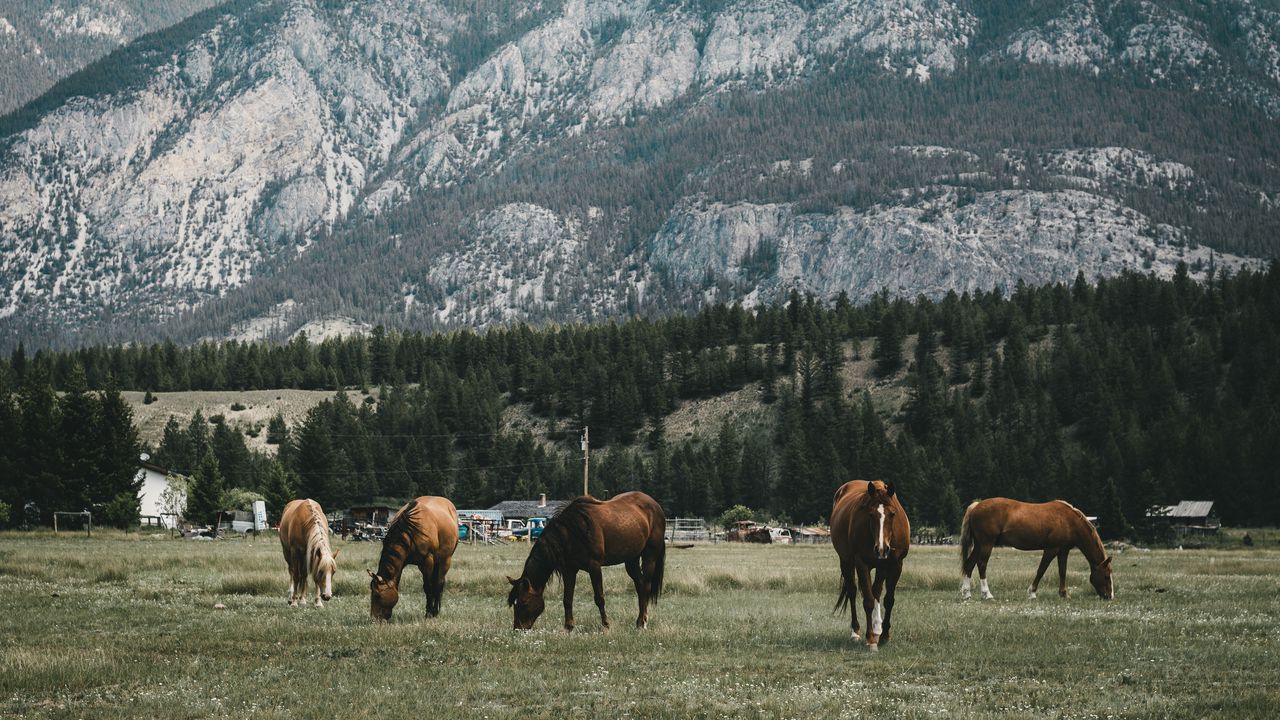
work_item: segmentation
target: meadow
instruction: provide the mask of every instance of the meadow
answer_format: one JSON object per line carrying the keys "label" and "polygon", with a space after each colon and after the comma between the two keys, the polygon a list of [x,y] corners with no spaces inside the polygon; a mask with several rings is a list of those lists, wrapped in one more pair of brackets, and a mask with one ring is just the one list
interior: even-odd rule
{"label": "meadow", "polygon": [[380,545],[342,542],[334,599],[322,609],[287,607],[285,568],[275,535],[208,543],[96,530],[94,537],[0,534],[0,717],[313,718],[761,717],[1132,718],[1275,717],[1280,708],[1279,553],[1275,548],[1129,551],[1116,557],[1117,600],[1103,603],[1089,590],[1084,561],[1072,554],[1069,600],[1057,598],[1055,576],[1032,602],[1024,594],[1038,556],[998,549],[989,569],[996,601],[958,600],[955,547],[915,547],[899,588],[892,641],[875,654],[848,638],[848,617],[831,614],[839,578],[831,547],[710,545],[668,550],[667,588],[646,631],[634,630],[635,598],[621,567],[604,573],[612,630],[602,631],[585,576],[578,584],[575,632],[565,634],[555,581],[547,612],[530,633],[512,631],[504,575],[518,575],[527,547],[460,546],[439,618],[426,620],[417,569],[407,570],[392,624],[369,624],[366,567],[374,567]]}

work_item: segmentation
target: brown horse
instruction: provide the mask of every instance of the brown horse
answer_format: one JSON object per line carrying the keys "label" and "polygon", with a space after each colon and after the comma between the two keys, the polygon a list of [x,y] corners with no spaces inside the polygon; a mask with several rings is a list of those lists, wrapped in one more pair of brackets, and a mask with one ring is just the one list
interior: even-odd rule
{"label": "brown horse", "polygon": [[963,599],[971,598],[970,579],[974,566],[978,567],[983,599],[994,599],[988,587],[986,568],[992,549],[1001,544],[1024,550],[1043,550],[1043,555],[1035,577],[1028,589],[1028,597],[1035,599],[1039,583],[1053,559],[1057,557],[1060,583],[1059,596],[1067,597],[1066,570],[1067,556],[1072,548],[1078,548],[1090,563],[1090,583],[1102,599],[1113,599],[1114,593],[1111,572],[1111,561],[1096,530],[1080,510],[1062,500],[1033,504],[1005,498],[993,498],[970,504],[964,516],[961,529],[961,594]]}
{"label": "brown horse", "polygon": [[457,511],[452,502],[438,496],[423,496],[411,501],[399,510],[388,525],[377,572],[367,571],[370,576],[370,611],[373,622],[388,622],[399,599],[398,589],[402,570],[409,563],[417,565],[422,576],[426,603],[426,617],[430,618],[439,615],[446,575],[459,539]]}
{"label": "brown horse", "polygon": [[282,513],[279,526],[279,538],[290,575],[289,602],[292,607],[305,602],[305,592],[308,576],[312,579],[316,587],[316,607],[323,607],[323,602],[332,598],[332,581],[336,568],[336,552],[332,551],[329,542],[329,524],[319,504],[309,499],[295,499],[287,504]]}
{"label": "brown horse", "polygon": [[514,629],[529,630],[545,608],[543,592],[553,572],[561,577],[563,586],[564,626],[567,631],[574,629],[573,596],[578,572],[583,569],[589,574],[603,627],[609,628],[605,607],[601,567],[623,564],[634,583],[639,606],[636,628],[647,627],[648,604],[655,603],[662,587],[665,555],[665,518],[661,505],[642,492],[626,492],[604,502],[585,495],[573,500],[548,521],[541,536],[530,551],[520,579],[508,578],[511,587],[507,603],[514,608]]}
{"label": "brown horse", "polygon": [[[867,620],[866,642],[871,650],[877,650],[880,643],[889,641],[896,586],[910,546],[910,524],[906,513],[895,493],[893,484],[880,481],[853,480],[846,483],[836,491],[831,518],[831,539],[840,559],[842,583],[835,610],[840,612],[846,605],[850,606],[852,639],[859,640],[858,614],[853,604],[860,587]],[[871,580],[871,572],[875,569],[874,586]],[[881,593],[884,589],[882,615]]]}

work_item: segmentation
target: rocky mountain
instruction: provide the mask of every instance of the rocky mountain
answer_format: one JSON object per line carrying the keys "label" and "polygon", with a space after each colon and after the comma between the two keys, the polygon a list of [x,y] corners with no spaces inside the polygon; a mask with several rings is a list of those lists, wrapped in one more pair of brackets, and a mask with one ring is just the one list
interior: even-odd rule
{"label": "rocky mountain", "polygon": [[10,112],[47,91],[59,80],[79,70],[139,36],[169,27],[195,13],[217,4],[221,0],[168,0],[161,2],[142,0],[45,0],[6,4],[0,11],[0,114]]}
{"label": "rocky mountain", "polygon": [[130,43],[0,122],[0,343],[62,344],[109,339],[285,336],[297,330],[390,324],[427,328],[517,320],[569,320],[694,307],[711,299],[759,301],[799,288],[822,295],[931,294],[1137,270],[1167,273],[1184,260],[1197,274],[1256,265],[1280,250],[1280,15],[1270,0],[1014,2],[999,0],[574,0],[515,3],[496,0],[235,0]]}

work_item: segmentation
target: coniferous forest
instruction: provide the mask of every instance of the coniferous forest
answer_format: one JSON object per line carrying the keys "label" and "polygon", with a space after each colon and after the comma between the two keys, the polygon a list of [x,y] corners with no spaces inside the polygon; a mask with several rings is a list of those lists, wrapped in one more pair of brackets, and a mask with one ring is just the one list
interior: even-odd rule
{"label": "coniferous forest", "polygon": [[[188,516],[212,516],[238,488],[263,494],[274,517],[287,498],[309,496],[332,508],[372,499],[441,493],[461,507],[485,507],[501,499],[574,495],[582,489],[581,427],[591,428],[591,493],[601,496],[638,488],[661,500],[669,516],[714,517],[737,503],[794,522],[819,522],[829,513],[833,490],[849,478],[894,480],[914,523],[954,529],[968,501],[998,495],[1030,500],[1064,498],[1098,518],[1105,536],[1141,535],[1149,506],[1207,498],[1227,524],[1280,524],[1280,262],[1266,270],[1195,283],[1182,266],[1171,280],[1133,273],[1091,283],[1081,276],[1072,284],[903,301],[881,294],[865,306],[792,294],[787,303],[753,308],[718,305],[694,315],[586,326],[509,326],[434,334],[387,332],[318,342],[103,346],[60,352],[16,350],[0,364],[0,500],[16,510],[32,499],[48,511],[108,503],[134,491],[132,462],[141,446],[118,391],[380,388],[357,401],[338,391],[291,428],[279,417],[266,428],[277,455],[256,453],[221,416],[169,422],[153,461],[190,478]],[[731,393],[765,420],[671,434],[665,422],[681,404]],[[501,418],[512,404],[527,410],[546,432],[512,431]],[[873,368],[865,375],[847,373],[852,362]]]}

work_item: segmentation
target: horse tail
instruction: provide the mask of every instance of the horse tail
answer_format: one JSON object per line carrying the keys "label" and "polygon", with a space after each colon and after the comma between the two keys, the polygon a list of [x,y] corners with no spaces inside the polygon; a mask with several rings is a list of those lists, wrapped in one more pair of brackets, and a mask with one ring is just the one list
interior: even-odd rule
{"label": "horse tail", "polygon": [[842,566],[841,577],[841,587],[833,613],[842,613],[856,598],[856,589],[853,583],[853,579],[846,573]]}
{"label": "horse tail", "polygon": [[656,605],[658,597],[661,593],[663,583],[666,547],[666,543],[662,542],[659,546],[655,562],[654,571],[650,580],[650,585],[649,602]]}
{"label": "horse tail", "polygon": [[967,508],[963,517],[960,532],[960,553],[961,573],[963,574],[966,562],[971,552],[973,544],[973,539],[970,526],[970,521],[971,515],[974,509],[979,503],[979,501],[973,501]]}

